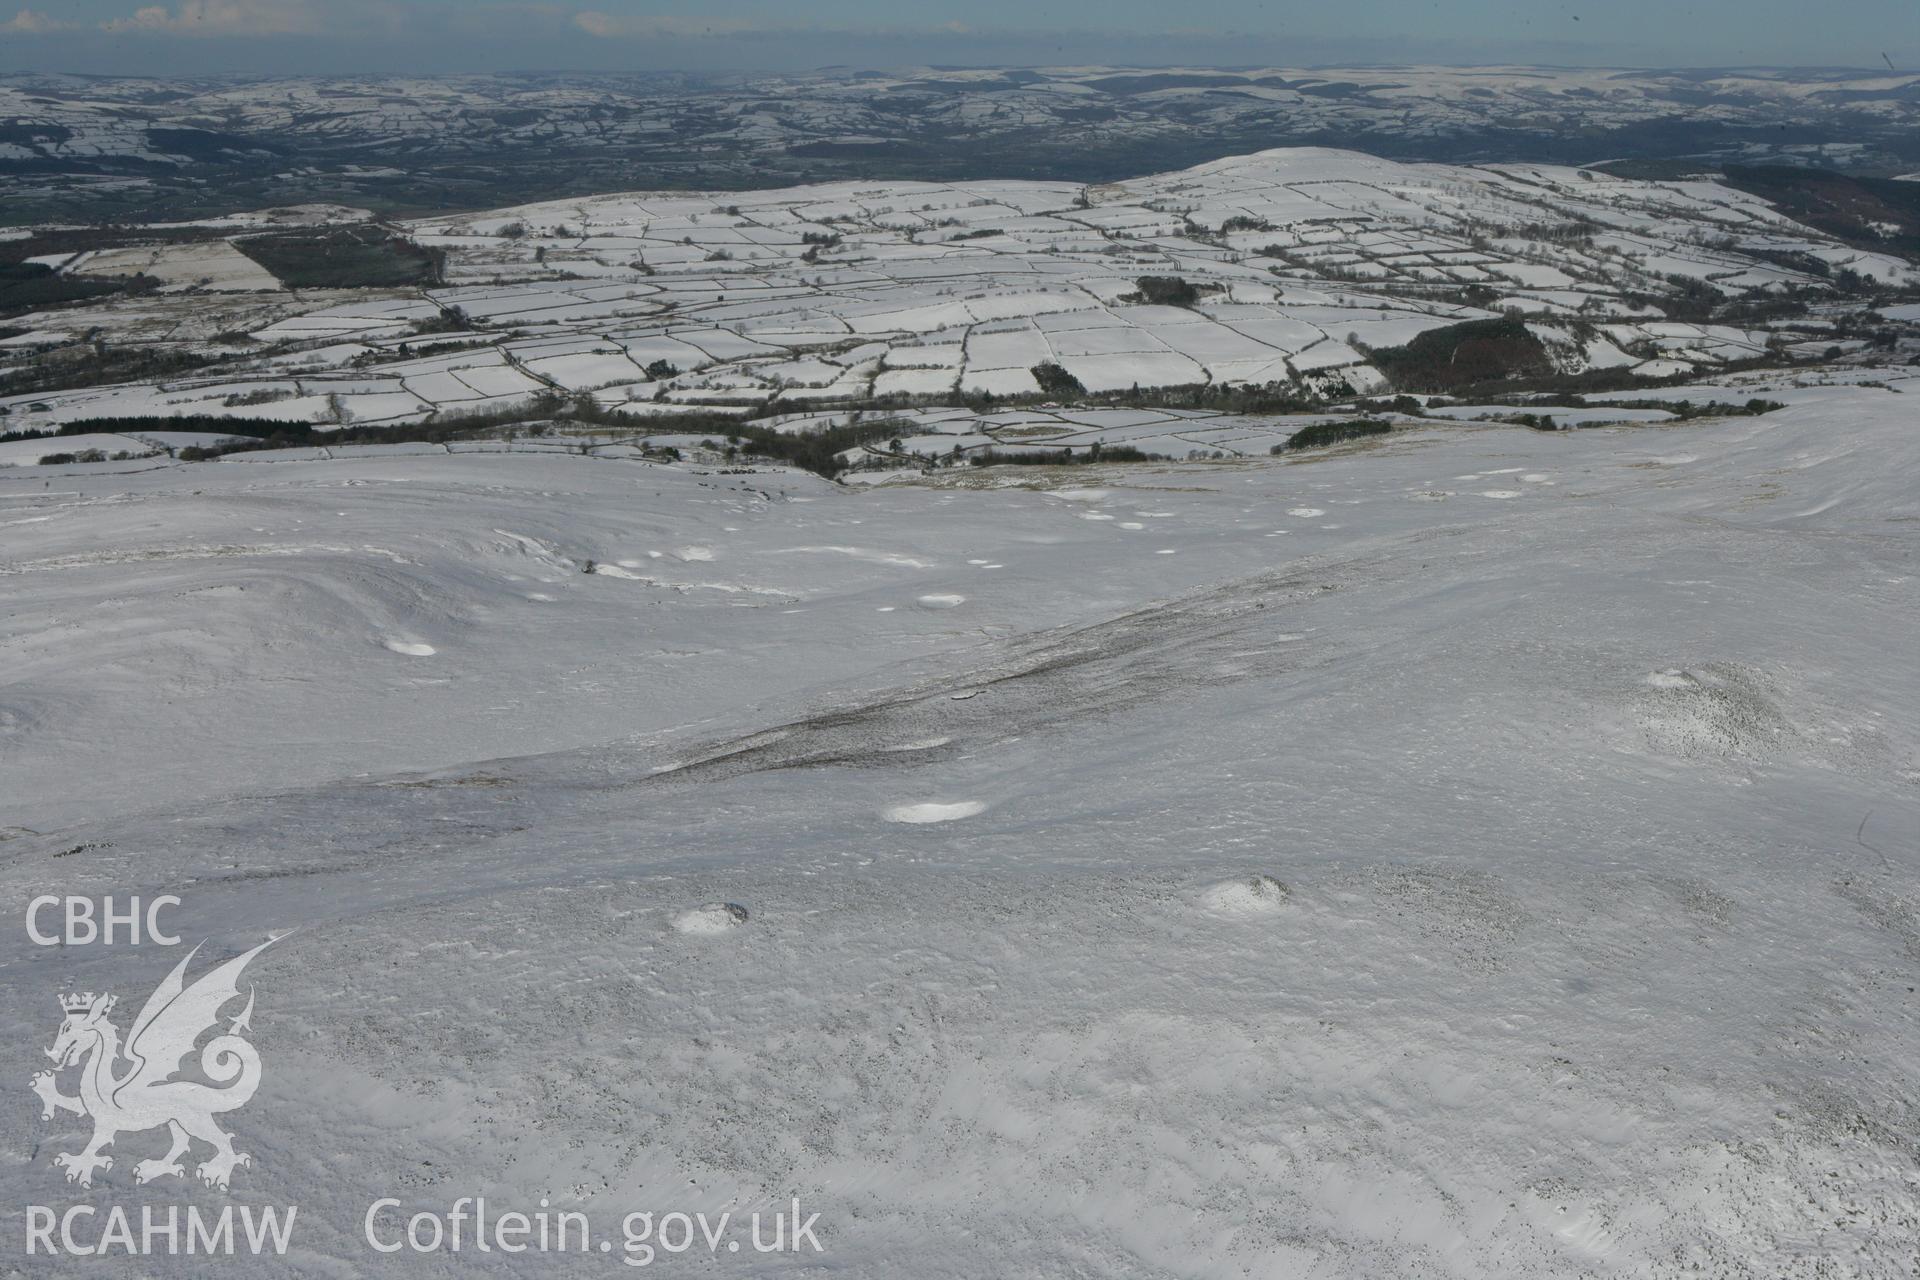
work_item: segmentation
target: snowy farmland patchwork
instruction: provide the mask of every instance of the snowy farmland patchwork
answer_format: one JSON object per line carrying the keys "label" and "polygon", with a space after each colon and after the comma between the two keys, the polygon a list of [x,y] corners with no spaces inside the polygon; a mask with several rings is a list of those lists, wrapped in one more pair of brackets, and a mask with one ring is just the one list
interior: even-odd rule
{"label": "snowy farmland patchwork", "polygon": [[1310,148],[1266,153],[1103,187],[1041,182],[852,183],[759,193],[606,196],[412,223],[405,234],[444,261],[444,282],[417,288],[283,291],[257,267],[225,269],[226,242],[115,254],[123,264],[146,252],[171,280],[202,273],[217,297],[155,294],[22,316],[8,345],[24,360],[86,340],[198,361],[188,376],[0,396],[13,427],[42,431],[83,419],[191,415],[268,417],[321,426],[413,423],[529,406],[539,397],[589,397],[601,409],[640,416],[668,410],[765,414],[825,405],[952,403],[957,397],[1039,398],[1036,366],[1054,366],[1089,394],[1177,387],[1282,387],[1313,397],[1379,393],[1390,388],[1373,353],[1466,321],[1519,314],[1557,371],[1621,370],[1655,380],[1826,350],[1819,325],[1711,323],[1669,317],[1680,293],[1731,304],[1797,293],[1846,312],[1835,273],[1893,288],[1920,285],[1920,271],[1895,256],[1851,247],[1786,219],[1757,197],[1713,182],[1645,183],[1574,168],[1411,165]]}

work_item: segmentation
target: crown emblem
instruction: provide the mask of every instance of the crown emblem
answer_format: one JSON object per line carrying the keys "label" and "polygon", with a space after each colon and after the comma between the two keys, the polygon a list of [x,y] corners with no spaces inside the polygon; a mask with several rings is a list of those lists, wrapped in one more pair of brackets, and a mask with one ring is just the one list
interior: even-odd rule
{"label": "crown emblem", "polygon": [[60,1003],[64,1012],[68,1014],[85,1013],[90,1009],[95,998],[95,993],[89,992],[63,994],[60,998]]}

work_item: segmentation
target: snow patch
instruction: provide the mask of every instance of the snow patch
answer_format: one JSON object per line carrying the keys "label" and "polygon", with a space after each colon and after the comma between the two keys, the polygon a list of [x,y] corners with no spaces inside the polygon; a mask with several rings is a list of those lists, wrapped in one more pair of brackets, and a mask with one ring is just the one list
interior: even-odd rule
{"label": "snow patch", "polygon": [[726,933],[743,925],[749,920],[749,912],[745,907],[734,903],[711,903],[682,912],[674,917],[670,924],[675,931],[687,935],[708,936]]}
{"label": "snow patch", "polygon": [[910,824],[928,824],[952,821],[974,816],[986,810],[987,804],[977,801],[948,802],[925,802],[895,806],[886,810],[884,816],[887,821]]}
{"label": "snow patch", "polygon": [[1210,912],[1223,917],[1242,918],[1273,914],[1283,908],[1291,897],[1291,890],[1276,878],[1264,874],[1254,874],[1247,877],[1228,881],[1210,886],[1200,894],[1201,905]]}

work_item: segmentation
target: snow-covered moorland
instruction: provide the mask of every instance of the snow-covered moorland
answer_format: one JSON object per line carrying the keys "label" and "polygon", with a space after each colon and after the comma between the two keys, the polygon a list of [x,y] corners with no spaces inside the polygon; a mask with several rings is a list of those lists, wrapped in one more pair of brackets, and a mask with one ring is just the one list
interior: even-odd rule
{"label": "snow-covered moorland", "polygon": [[[373,1254],[361,1236],[369,1203],[581,1208],[608,1229],[627,1211],[818,1211],[822,1255],[657,1258],[671,1272],[876,1276],[1897,1276],[1920,1250],[1913,1071],[1920,1044],[1915,546],[1920,442],[1908,384],[1811,390],[1764,417],[1557,432],[1439,423],[1312,455],[837,486],[797,471],[718,472],[553,450],[358,449],[0,472],[2,875],[15,903],[39,893],[180,895],[171,927],[221,958],[293,929],[249,969],[264,1084],[230,1124],[254,1162],[233,1174],[233,1202],[301,1206],[285,1274],[555,1275],[574,1256]],[[41,1120],[21,1066],[0,1142],[12,1202],[220,1203],[219,1193],[133,1178],[165,1138],[129,1134],[89,1190],[66,1187],[51,1159],[85,1137],[73,1116]],[[47,1045],[66,987],[142,999],[175,957],[149,948],[42,949],[0,932],[8,1042]],[[101,1274],[204,1275],[200,1260],[109,1258]]]}

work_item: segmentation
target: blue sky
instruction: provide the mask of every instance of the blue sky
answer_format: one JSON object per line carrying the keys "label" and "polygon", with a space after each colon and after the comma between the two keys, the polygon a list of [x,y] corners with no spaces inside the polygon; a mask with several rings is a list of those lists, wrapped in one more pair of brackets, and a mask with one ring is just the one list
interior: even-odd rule
{"label": "blue sky", "polygon": [[1640,66],[1883,66],[1883,54],[1903,70],[1920,67],[1920,4],[1907,0],[1535,0],[968,0],[679,0],[166,0],[25,0],[0,0],[0,69],[111,72],[447,71],[505,69],[798,69],[829,65],[1135,63],[1310,65],[1345,62],[1541,63]]}

